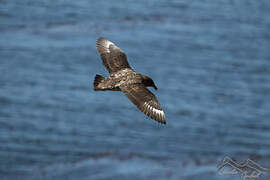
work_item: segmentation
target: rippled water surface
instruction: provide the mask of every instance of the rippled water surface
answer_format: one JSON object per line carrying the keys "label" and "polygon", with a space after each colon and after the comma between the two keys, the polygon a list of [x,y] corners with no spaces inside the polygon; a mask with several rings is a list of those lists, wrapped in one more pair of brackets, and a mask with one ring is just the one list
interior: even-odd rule
{"label": "rippled water surface", "polygon": [[[239,179],[239,176],[226,175],[222,176],[217,173],[216,166],[226,155],[241,161],[250,158],[270,168],[270,96],[270,2],[266,0],[257,1],[249,0],[230,1],[226,0],[216,1],[169,1],[161,0],[155,1],[133,0],[122,2],[118,1],[62,0],[57,1],[49,0],[0,0],[0,175],[3,180],[24,179],[204,179]],[[132,103],[120,92],[94,92],[92,84],[95,73],[107,75],[95,48],[96,38],[103,36],[111,40],[126,52],[130,65],[137,71],[153,78],[159,90],[154,92],[162,105],[166,115],[167,125],[163,126],[148,118],[138,111]],[[269,174],[263,177],[268,180]]]}

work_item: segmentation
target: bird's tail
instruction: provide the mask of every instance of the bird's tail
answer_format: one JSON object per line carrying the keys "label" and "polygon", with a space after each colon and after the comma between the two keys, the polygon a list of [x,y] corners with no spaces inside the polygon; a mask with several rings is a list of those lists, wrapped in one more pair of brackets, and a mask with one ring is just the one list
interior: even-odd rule
{"label": "bird's tail", "polygon": [[101,89],[99,88],[98,87],[99,83],[104,79],[105,79],[103,76],[96,74],[94,81],[94,90],[96,91]]}

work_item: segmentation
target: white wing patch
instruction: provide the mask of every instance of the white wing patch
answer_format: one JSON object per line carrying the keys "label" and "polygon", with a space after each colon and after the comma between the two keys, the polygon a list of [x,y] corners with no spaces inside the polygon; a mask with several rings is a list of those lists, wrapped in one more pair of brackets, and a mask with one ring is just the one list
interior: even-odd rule
{"label": "white wing patch", "polygon": [[161,110],[157,110],[159,109],[152,108],[153,111],[158,114],[164,116],[164,112]]}
{"label": "white wing patch", "polygon": [[103,47],[103,49],[102,47],[103,51],[107,52],[105,53],[110,53],[109,46],[110,48],[110,44],[111,45],[115,46],[115,44],[108,40],[103,38],[100,38],[96,41],[98,41],[97,45]]}
{"label": "white wing patch", "polygon": [[155,117],[161,121],[164,121],[165,119],[165,115],[163,111],[164,110],[161,110],[157,109],[150,105],[146,102],[145,102],[143,106],[145,106],[147,110],[146,109],[144,113],[149,116],[150,114],[150,116],[154,115]]}
{"label": "white wing patch", "polygon": [[107,47],[109,51],[110,44],[111,45],[115,45],[113,43],[107,40],[106,39],[104,46],[105,44],[106,49]]}

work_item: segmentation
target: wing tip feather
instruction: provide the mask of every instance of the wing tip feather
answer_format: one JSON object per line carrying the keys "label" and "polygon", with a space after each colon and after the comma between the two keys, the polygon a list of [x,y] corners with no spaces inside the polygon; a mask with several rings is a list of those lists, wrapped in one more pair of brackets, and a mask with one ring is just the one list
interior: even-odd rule
{"label": "wing tip feather", "polygon": [[157,109],[154,107],[150,105],[149,105],[146,101],[142,107],[144,108],[141,108],[143,113],[148,116],[152,119],[153,119],[162,124],[166,124],[165,115],[163,110],[161,109]]}
{"label": "wing tip feather", "polygon": [[97,51],[101,54],[105,52],[109,53],[110,51],[109,49],[110,45],[115,45],[110,41],[108,40],[103,37],[99,37],[96,42]]}

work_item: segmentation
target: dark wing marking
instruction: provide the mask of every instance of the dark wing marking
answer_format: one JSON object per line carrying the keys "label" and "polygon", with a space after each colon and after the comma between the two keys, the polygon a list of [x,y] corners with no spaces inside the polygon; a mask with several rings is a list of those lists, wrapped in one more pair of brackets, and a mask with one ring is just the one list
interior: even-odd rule
{"label": "dark wing marking", "polygon": [[160,104],[154,94],[150,91],[142,84],[133,84],[129,85],[121,86],[120,88],[124,93],[138,108],[138,109],[146,115],[162,124],[166,124],[164,112],[163,111]]}
{"label": "dark wing marking", "polygon": [[104,65],[110,73],[116,72],[122,69],[127,68],[131,68],[128,63],[125,53],[119,48],[114,44],[108,40],[107,40],[102,37],[101,37],[97,39],[97,50],[100,55]]}

